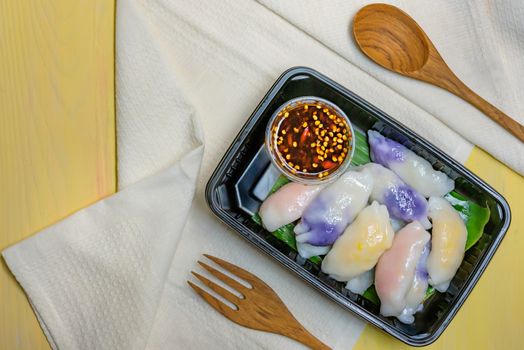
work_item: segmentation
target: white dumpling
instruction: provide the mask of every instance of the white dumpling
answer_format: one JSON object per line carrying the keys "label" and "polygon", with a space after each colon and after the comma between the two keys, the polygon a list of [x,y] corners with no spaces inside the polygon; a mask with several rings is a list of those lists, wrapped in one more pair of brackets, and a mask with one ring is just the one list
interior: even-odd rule
{"label": "white dumpling", "polygon": [[440,292],[444,292],[448,289],[450,282],[456,273],[462,261],[464,256],[467,237],[467,229],[462,219],[457,211],[453,208],[449,202],[442,198],[438,197],[431,197],[429,200],[429,214],[433,224],[432,237],[432,247],[429,255],[428,262],[429,283]]}
{"label": "white dumpling", "polygon": [[355,220],[334,243],[332,248],[325,257],[322,263],[322,271],[338,281],[348,281],[372,269],[375,265],[382,254],[391,246],[394,236],[394,232],[389,220],[389,215],[386,207],[374,201],[371,205],[363,209],[358,215]]}
{"label": "white dumpling", "polygon": [[413,314],[420,309],[428,284],[428,278],[425,264],[429,251],[428,243],[430,239],[430,235],[419,222],[415,221],[407,225],[396,234],[391,248],[383,254],[379,260],[375,270],[375,286],[377,294],[381,301],[380,313],[385,316],[395,316],[402,322],[408,324],[414,321]]}
{"label": "white dumpling", "polygon": [[407,223],[399,219],[391,218],[390,216],[390,222],[395,232],[396,232],[403,228],[406,224]]}
{"label": "white dumpling", "polygon": [[272,232],[285,225],[295,221],[301,217],[304,210],[321,189],[321,186],[308,186],[296,183],[288,183],[266,199],[262,204],[259,210],[259,214],[262,220],[263,225],[268,231]]}
{"label": "white dumpling", "polygon": [[356,294],[362,295],[373,283],[374,279],[374,268],[359,275],[348,281],[345,288]]}
{"label": "white dumpling", "polygon": [[373,130],[369,130],[368,135],[371,159],[375,162],[381,164],[395,172],[401,179],[416,190],[425,197],[436,196],[443,196],[447,193],[453,190],[455,186],[454,181],[441,171],[434,170],[430,163],[401,144],[388,138]]}
{"label": "white dumpling", "polygon": [[325,255],[330,250],[331,246],[315,246],[307,243],[297,242],[296,242],[299,255],[304,258],[307,259],[314,256]]}
{"label": "white dumpling", "polygon": [[330,246],[342,233],[345,229],[354,219],[357,215],[367,204],[370,193],[373,186],[373,177],[366,171],[361,170],[357,171],[352,170],[345,173],[334,182],[325,187],[311,202],[304,211],[301,219],[294,229],[297,243],[306,243],[316,246]]}

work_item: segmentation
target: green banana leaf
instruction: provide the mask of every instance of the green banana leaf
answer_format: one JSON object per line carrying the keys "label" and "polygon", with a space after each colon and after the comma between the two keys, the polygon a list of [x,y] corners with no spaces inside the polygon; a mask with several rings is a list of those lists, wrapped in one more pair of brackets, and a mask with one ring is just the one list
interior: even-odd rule
{"label": "green banana leaf", "polygon": [[364,133],[357,129],[358,130],[354,130],[355,140],[355,150],[351,161],[351,165],[357,166],[365,164],[371,162],[370,155],[369,147],[365,133]]}
{"label": "green banana leaf", "polygon": [[483,233],[485,226],[489,220],[490,216],[490,209],[487,207],[483,207],[469,200],[460,194],[454,191],[452,191],[444,197],[459,213],[466,224],[467,231],[468,233],[465,250],[470,249],[479,240]]}

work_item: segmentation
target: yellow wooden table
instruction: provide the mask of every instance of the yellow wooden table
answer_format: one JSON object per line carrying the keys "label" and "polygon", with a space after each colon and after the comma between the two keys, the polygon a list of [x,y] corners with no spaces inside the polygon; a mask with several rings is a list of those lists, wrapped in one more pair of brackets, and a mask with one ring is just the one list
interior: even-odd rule
{"label": "yellow wooden table", "polygon": [[[94,201],[115,191],[114,82],[114,0],[0,0],[0,250],[28,236]],[[0,258],[0,349],[43,349],[49,346],[23,292]]]}
{"label": "yellow wooden table", "polygon": [[[115,191],[114,76],[114,2],[106,0],[0,0],[0,250],[110,193]],[[503,243],[475,289],[442,337],[429,348],[441,349],[519,349],[519,334],[524,330],[524,266],[522,262],[524,218],[518,214],[524,209],[524,179],[479,149],[475,149],[467,163],[468,167],[491,184],[507,198],[513,211],[513,223]],[[25,296],[2,260],[0,271],[0,349],[43,349],[49,347]],[[354,348],[360,350],[409,348],[368,325]]]}

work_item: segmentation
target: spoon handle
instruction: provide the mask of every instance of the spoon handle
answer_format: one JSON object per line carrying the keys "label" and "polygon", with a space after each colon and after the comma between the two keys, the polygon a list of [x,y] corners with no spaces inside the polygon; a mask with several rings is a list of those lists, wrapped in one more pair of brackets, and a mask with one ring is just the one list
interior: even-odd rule
{"label": "spoon handle", "polygon": [[470,103],[490,118],[516,137],[522,142],[524,142],[524,126],[519,123],[504,113],[484,99],[477,94],[461,81],[459,78],[455,77],[455,81],[452,88],[446,87],[449,91],[462,98]]}

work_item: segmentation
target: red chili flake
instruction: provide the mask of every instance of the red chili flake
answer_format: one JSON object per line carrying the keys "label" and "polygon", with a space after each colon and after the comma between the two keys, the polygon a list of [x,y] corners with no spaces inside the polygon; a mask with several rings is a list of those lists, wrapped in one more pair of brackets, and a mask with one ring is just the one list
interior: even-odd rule
{"label": "red chili flake", "polygon": [[337,164],[331,161],[327,160],[326,160],[322,162],[322,166],[326,169],[330,169],[337,165]]}
{"label": "red chili flake", "polygon": [[303,131],[300,138],[300,143],[303,144],[306,142],[306,139],[309,135],[309,127],[306,127]]}

